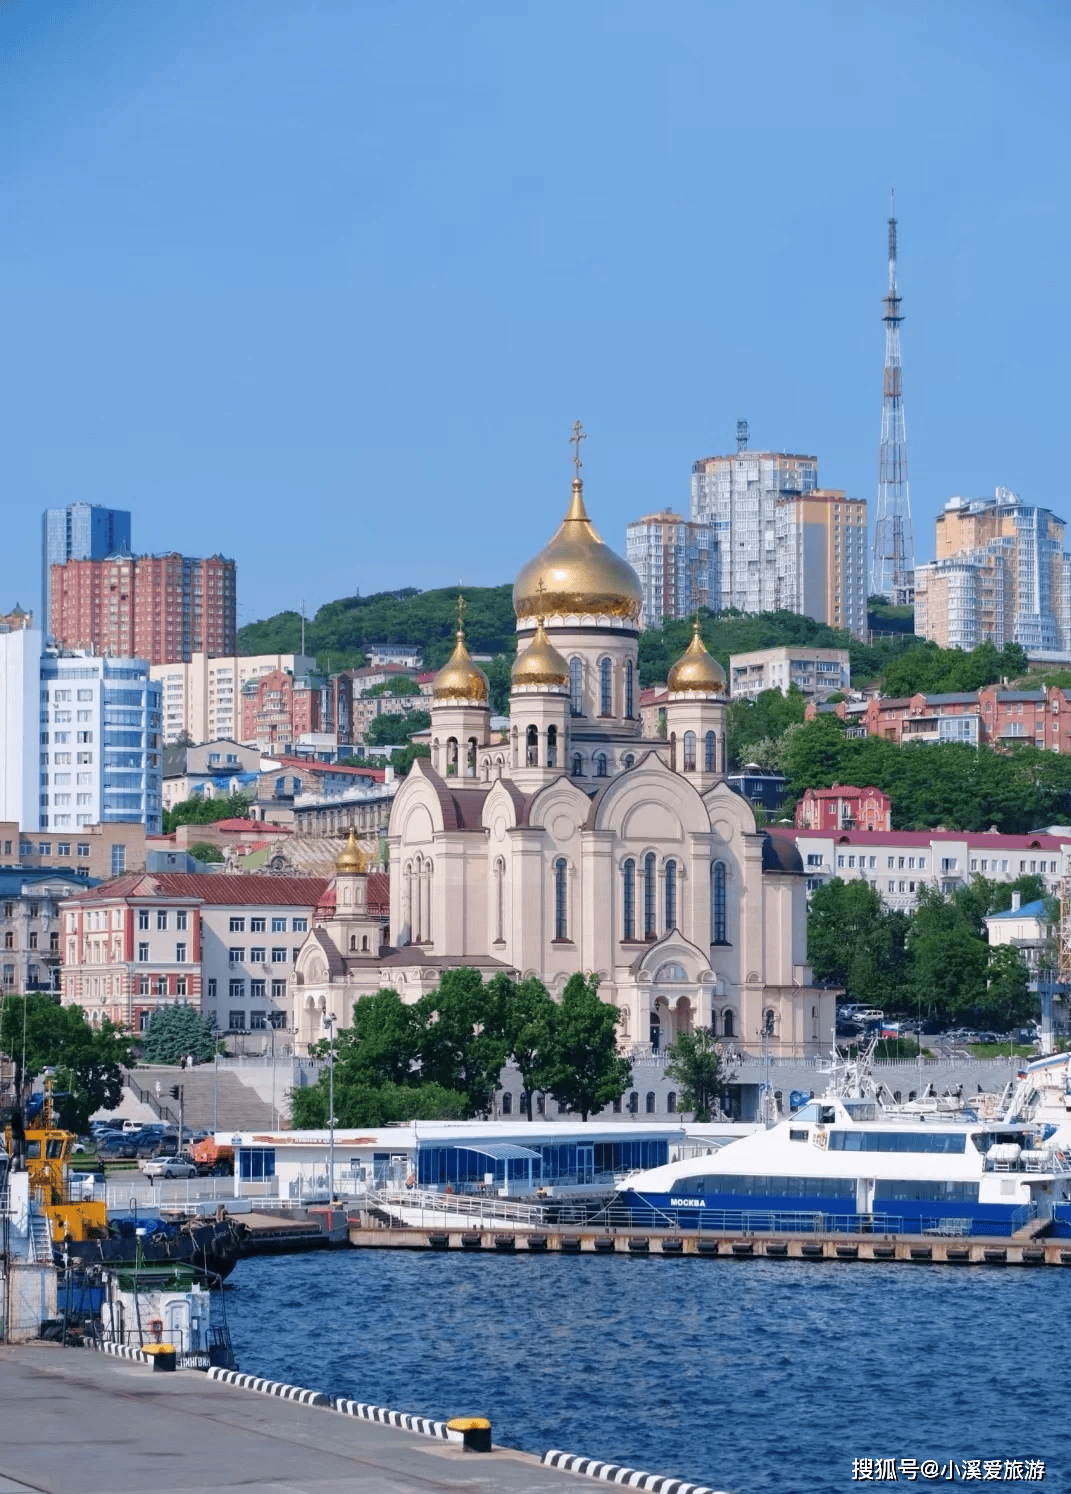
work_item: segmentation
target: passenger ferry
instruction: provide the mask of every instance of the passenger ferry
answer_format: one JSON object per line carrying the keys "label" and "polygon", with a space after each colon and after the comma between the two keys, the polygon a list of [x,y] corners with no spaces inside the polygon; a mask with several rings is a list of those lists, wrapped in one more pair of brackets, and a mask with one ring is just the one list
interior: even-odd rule
{"label": "passenger ferry", "polygon": [[615,1195],[612,1210],[628,1209],[632,1222],[650,1227],[776,1229],[1009,1235],[1037,1220],[1039,1230],[1067,1211],[1071,1195],[1071,1154],[1049,1144],[1055,1128],[1022,1122],[982,1121],[966,1107],[953,1115],[888,1113],[875,1097],[831,1096],[812,1101],[768,1131],[745,1137],[699,1161],[686,1159],[629,1177]]}
{"label": "passenger ferry", "polygon": [[[1009,1120],[1032,1125],[1035,1135],[1044,1138],[1046,1144],[1058,1154],[1071,1158],[1071,1055],[1064,1053],[1045,1056],[1029,1064],[1022,1073],[1006,1113]],[[1063,1238],[1071,1238],[1071,1202],[1056,1200],[1053,1213],[1053,1235]]]}

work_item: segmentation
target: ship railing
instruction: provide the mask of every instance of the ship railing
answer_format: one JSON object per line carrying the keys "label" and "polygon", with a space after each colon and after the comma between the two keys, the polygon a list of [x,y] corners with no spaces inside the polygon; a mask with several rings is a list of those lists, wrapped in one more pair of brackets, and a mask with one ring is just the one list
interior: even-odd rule
{"label": "ship railing", "polygon": [[985,1170],[998,1173],[1052,1173],[1060,1175],[1071,1174],[1071,1163],[1065,1153],[1042,1150],[1036,1151],[1027,1150],[1022,1152],[1018,1159],[1006,1162],[991,1160],[987,1157],[985,1163]]}

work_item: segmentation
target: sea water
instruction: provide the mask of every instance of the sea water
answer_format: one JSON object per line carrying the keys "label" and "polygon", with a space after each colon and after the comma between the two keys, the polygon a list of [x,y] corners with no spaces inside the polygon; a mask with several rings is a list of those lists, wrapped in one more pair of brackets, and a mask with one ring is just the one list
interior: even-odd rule
{"label": "sea water", "polygon": [[823,1494],[896,1486],[1040,1484],[1045,1491],[1071,1490],[1071,1444],[1067,1406],[1069,1272],[1041,1269],[688,1258],[498,1255],[406,1250],[352,1250],[244,1261],[234,1270],[226,1304],[239,1365],[247,1372],[430,1418],[487,1414],[497,1442],[539,1455],[551,1447],[742,1494]]}

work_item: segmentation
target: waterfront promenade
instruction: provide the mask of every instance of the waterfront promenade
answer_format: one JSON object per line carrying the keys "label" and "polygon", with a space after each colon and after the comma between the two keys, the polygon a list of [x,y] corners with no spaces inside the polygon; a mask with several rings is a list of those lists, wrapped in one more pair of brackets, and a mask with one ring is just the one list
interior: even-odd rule
{"label": "waterfront promenade", "polygon": [[[554,1494],[594,1487],[589,1480],[541,1465],[533,1456],[499,1449],[487,1454],[468,1453],[458,1446],[230,1386],[191,1370],[159,1375],[142,1365],[88,1351],[33,1344],[0,1348],[0,1403],[4,1408],[0,1438],[0,1494],[159,1494],[163,1490],[196,1490],[206,1494],[253,1488],[266,1494],[396,1494],[400,1490],[502,1490],[517,1494]],[[444,1408],[446,1414],[469,1414],[472,1406]]]}

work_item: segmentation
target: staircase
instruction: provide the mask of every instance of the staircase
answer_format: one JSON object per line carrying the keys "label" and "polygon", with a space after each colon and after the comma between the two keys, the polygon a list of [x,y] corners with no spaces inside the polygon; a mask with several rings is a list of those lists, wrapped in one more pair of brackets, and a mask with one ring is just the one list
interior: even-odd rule
{"label": "staircase", "polygon": [[38,1263],[53,1263],[53,1258],[51,1231],[48,1216],[31,1209],[29,1220],[29,1249],[31,1259]]}
{"label": "staircase", "polygon": [[[263,1099],[231,1069],[218,1069],[218,1096],[215,1064],[208,1063],[191,1069],[164,1066],[140,1067],[133,1071],[131,1078],[141,1092],[150,1096],[150,1103],[166,1121],[177,1122],[180,1103],[169,1094],[173,1086],[180,1085],[184,1092],[184,1127],[189,1132],[217,1129],[221,1132],[272,1130],[274,1117],[270,1101]],[[285,1113],[283,1088],[280,1084],[276,1108]],[[124,1101],[136,1102],[136,1095],[129,1088],[124,1091]],[[125,1116],[131,1113],[128,1105],[120,1106],[119,1112]],[[157,1102],[156,1082],[161,1086]]]}

